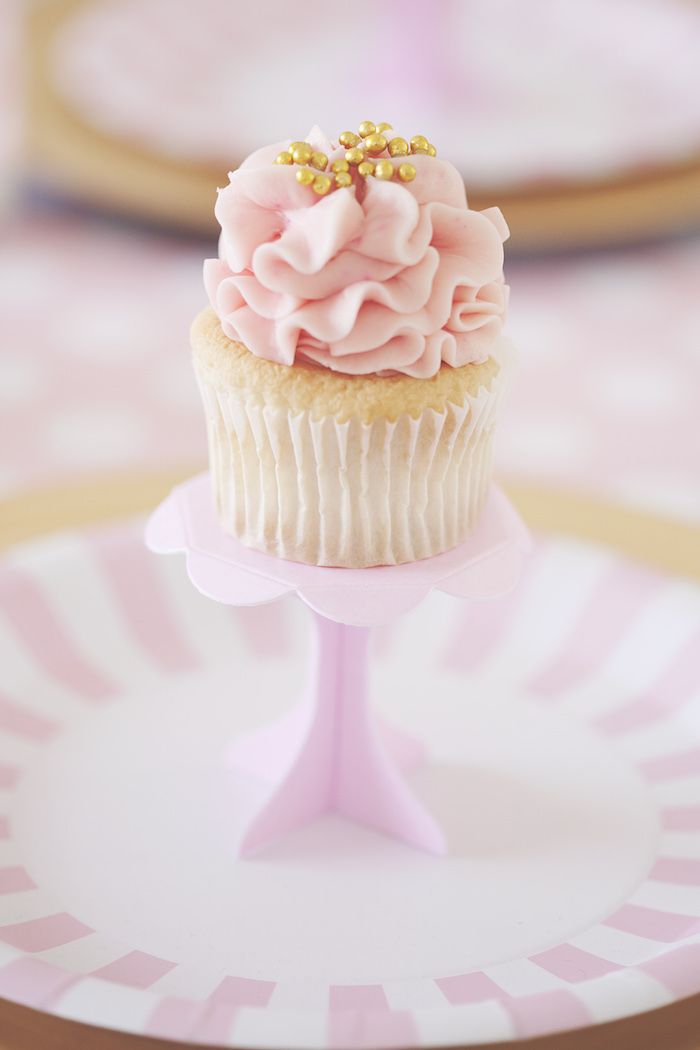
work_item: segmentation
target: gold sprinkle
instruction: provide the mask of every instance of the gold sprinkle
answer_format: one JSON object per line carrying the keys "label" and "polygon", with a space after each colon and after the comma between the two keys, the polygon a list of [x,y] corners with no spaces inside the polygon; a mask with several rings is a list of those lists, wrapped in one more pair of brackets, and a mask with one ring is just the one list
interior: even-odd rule
{"label": "gold sprinkle", "polygon": [[412,153],[428,154],[429,143],[426,137],[422,135],[416,135],[411,138],[410,143]]}
{"label": "gold sprinkle", "polygon": [[360,140],[360,136],[351,131],[343,131],[339,137],[339,143],[347,149],[353,148],[359,144]]}
{"label": "gold sprinkle", "polygon": [[378,160],[375,166],[374,173],[375,177],[382,180],[387,180],[393,178],[394,169],[390,160],[386,159]]}
{"label": "gold sprinkle", "polygon": [[296,145],[292,152],[293,159],[295,163],[304,165],[310,163],[313,153],[312,147],[305,143]]}
{"label": "gold sprinkle", "polygon": [[364,147],[367,153],[373,156],[381,154],[386,148],[387,144],[387,140],[385,136],[374,133],[376,134],[371,134],[364,139]]}
{"label": "gold sprinkle", "polygon": [[410,150],[409,143],[404,138],[396,137],[389,141],[388,146],[389,154],[394,157],[399,156],[405,156],[409,154]]}
{"label": "gold sprinkle", "polygon": [[[346,150],[344,158],[333,160],[329,168],[329,159],[327,155],[313,148],[310,143],[301,140],[291,142],[288,149],[281,151],[273,163],[285,165],[296,164],[300,166],[294,174],[299,185],[310,186],[320,197],[334,189],[353,186],[352,172],[355,167],[359,176],[366,178],[372,175],[381,180],[390,180],[396,175],[402,182],[411,182],[416,178],[417,171],[414,165],[400,160],[412,154],[437,155],[436,147],[423,135],[415,135],[408,141],[401,137],[388,138],[386,133],[392,131],[392,125],[386,122],[375,125],[372,121],[363,121],[359,127],[359,135],[351,131],[343,131],[339,136],[339,142]],[[376,160],[368,159],[380,157],[386,151],[400,161],[396,169],[386,156]]]}
{"label": "gold sprinkle", "polygon": [[327,155],[319,151],[314,151],[311,156],[310,161],[311,166],[321,171],[325,171],[328,164],[328,159]]}
{"label": "gold sprinkle", "polygon": [[312,188],[315,193],[321,196],[327,194],[331,188],[332,184],[330,177],[324,174],[319,174],[314,177],[312,185]]}
{"label": "gold sprinkle", "polygon": [[363,151],[357,147],[353,147],[346,152],[345,158],[349,165],[358,165],[365,159]]}

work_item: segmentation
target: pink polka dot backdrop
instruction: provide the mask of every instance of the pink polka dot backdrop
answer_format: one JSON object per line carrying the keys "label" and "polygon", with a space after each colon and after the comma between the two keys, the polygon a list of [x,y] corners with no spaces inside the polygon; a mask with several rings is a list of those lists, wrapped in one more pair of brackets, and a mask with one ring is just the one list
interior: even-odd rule
{"label": "pink polka dot backdrop", "polygon": [[521,352],[520,369],[502,420],[499,439],[499,468],[505,476],[535,480],[593,493],[630,506],[700,522],[700,428],[697,415],[697,392],[700,388],[700,309],[697,292],[700,275],[700,243],[693,241],[634,252],[611,253],[549,262],[519,263],[506,268],[512,291],[510,331]]}
{"label": "pink polka dot backdrop", "polygon": [[[188,330],[193,315],[205,304],[200,265],[213,246],[128,230],[77,217],[16,221],[0,245],[0,495],[7,496],[41,486],[122,471],[201,467],[206,457],[204,425],[189,359]],[[509,332],[521,351],[519,369],[500,425],[497,468],[502,478],[525,479],[592,493],[635,507],[696,521],[700,520],[700,435],[696,406],[700,377],[700,310],[697,305],[700,245],[692,241],[638,251],[509,264],[506,271],[512,292]]]}
{"label": "pink polka dot backdrop", "polygon": [[200,265],[205,249],[76,219],[18,223],[0,246],[0,324],[2,344],[0,355],[0,440],[5,450],[0,467],[0,491],[6,493],[117,470],[154,469],[201,463],[205,455],[204,431],[188,354],[188,328],[194,313],[204,304]]}

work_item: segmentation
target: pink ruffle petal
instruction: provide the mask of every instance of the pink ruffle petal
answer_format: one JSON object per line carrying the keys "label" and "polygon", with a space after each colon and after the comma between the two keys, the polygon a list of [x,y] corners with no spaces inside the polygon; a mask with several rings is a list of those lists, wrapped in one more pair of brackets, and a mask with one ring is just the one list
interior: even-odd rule
{"label": "pink ruffle petal", "polygon": [[[230,178],[229,186],[220,191],[215,211],[222,228],[218,260],[207,260],[204,276],[207,293],[227,335],[243,341],[255,355],[290,365],[297,356],[334,370],[354,374],[402,372],[417,377],[433,376],[444,362],[455,367],[486,358],[500,333],[507,305],[508,289],[503,282],[503,244],[509,228],[497,207],[478,212],[468,209],[463,181],[456,170],[444,160],[420,155],[410,158],[418,173],[413,183],[385,182],[374,179],[320,197],[296,181],[294,166],[274,165],[276,153],[290,145],[289,140],[254,152]],[[333,159],[343,155],[343,149],[330,141],[315,127],[306,139]]]}

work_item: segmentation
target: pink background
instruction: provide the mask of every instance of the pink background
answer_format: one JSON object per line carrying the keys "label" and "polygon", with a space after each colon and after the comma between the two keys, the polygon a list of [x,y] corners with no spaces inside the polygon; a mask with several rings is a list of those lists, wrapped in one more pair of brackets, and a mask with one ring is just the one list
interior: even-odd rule
{"label": "pink background", "polygon": [[[30,488],[117,471],[202,467],[206,455],[203,419],[189,361],[188,330],[192,317],[205,303],[200,266],[214,246],[120,228],[94,219],[58,215],[15,220],[0,246],[0,494],[7,496]],[[513,295],[508,331],[520,350],[520,367],[500,427],[498,469],[501,478],[525,479],[591,492],[633,506],[700,522],[700,433],[696,410],[700,378],[699,244],[691,239],[676,244],[556,260],[513,261],[506,268]]]}
{"label": "pink background", "polygon": [[[20,13],[26,9],[16,0],[0,1],[0,499],[43,486],[124,471],[202,468],[206,457],[203,420],[188,358],[188,326],[205,300],[200,267],[215,246],[118,224],[19,194],[25,176],[40,177],[21,158]],[[650,247],[588,254],[571,254],[549,259],[516,260],[506,263],[512,301],[508,330],[520,351],[520,369],[500,426],[497,467],[501,479],[529,480],[595,494],[622,504],[700,522],[700,431],[696,407],[700,385],[700,236],[687,238]],[[589,25],[578,53],[580,15],[555,18],[546,60],[559,70],[549,87],[531,61],[499,70],[497,16],[515,8],[511,0],[496,5],[473,3],[470,11],[486,54],[490,86],[498,85],[498,128],[512,127],[515,142],[520,84],[549,100],[542,126],[560,151],[572,145],[584,152],[593,117],[586,106],[574,115],[578,138],[551,138],[558,90],[563,100],[591,70],[581,59],[595,43],[614,91],[616,127],[640,121],[639,96],[657,95],[670,76],[675,90],[683,94],[688,56],[684,48],[672,77],[658,50],[658,41],[690,40],[699,20],[695,6],[650,0],[634,25],[629,0],[608,3],[610,39]],[[170,25],[153,58],[161,81],[172,73],[172,39],[178,28]],[[477,110],[473,86],[459,81],[464,110],[453,113],[457,139]],[[416,84],[428,83],[433,94],[448,89],[436,80],[438,63],[433,53]],[[407,6],[419,28],[425,25],[425,7],[419,1]],[[387,0],[378,9],[376,30],[397,11]],[[222,59],[221,44],[211,42],[206,68]],[[153,89],[143,114],[168,99]],[[262,49],[256,74],[265,78],[270,58]],[[446,36],[436,32],[427,49],[446,48]],[[566,70],[557,51],[560,40],[571,60]],[[537,2],[537,19],[549,18],[547,2]],[[666,29],[651,33],[649,26],[668,18]],[[692,140],[691,104],[683,116]],[[534,155],[541,147],[530,137],[525,144]],[[348,109],[347,99],[336,96],[339,113]],[[417,42],[402,22],[407,46]],[[105,108],[92,117],[110,124]],[[442,14],[454,16],[455,5],[445,3]],[[611,60],[611,47],[623,56],[623,63]],[[250,11],[240,24],[251,29]]]}

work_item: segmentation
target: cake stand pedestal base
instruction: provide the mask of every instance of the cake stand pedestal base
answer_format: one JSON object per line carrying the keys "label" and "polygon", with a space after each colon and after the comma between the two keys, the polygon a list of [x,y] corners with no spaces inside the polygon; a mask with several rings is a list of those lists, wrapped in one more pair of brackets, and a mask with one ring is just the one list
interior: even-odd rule
{"label": "cake stand pedestal base", "polygon": [[410,791],[398,770],[414,767],[426,756],[420,743],[387,725],[380,727],[371,717],[368,701],[368,628],[338,624],[315,613],[316,632],[312,676],[307,697],[285,718],[237,741],[230,754],[236,768],[275,783],[272,793],[252,821],[238,847],[241,856],[327,812],[336,811],[367,826],[435,854],[443,854],[446,849],[445,836],[435,820]]}
{"label": "cake stand pedestal base", "polygon": [[368,700],[368,639],[370,626],[387,623],[419,603],[433,587],[472,601],[500,596],[515,587],[530,541],[524,525],[505,496],[494,487],[472,536],[462,545],[434,558],[403,565],[354,570],[301,565],[251,550],[223,532],[217,520],[207,475],[180,485],[153,514],[147,526],[147,544],[159,553],[185,551],[190,579],[201,592],[218,601],[236,605],[261,604],[295,591],[314,611],[317,626],[308,696],[281,721],[238,740],[230,752],[234,768],[272,782],[273,789],[238,841],[238,855],[246,856],[278,837],[329,811],[337,811],[362,824],[434,854],[445,854],[447,845],[441,828],[405,783],[398,769],[418,764],[424,756],[421,745],[395,730],[380,729],[370,715]]}

